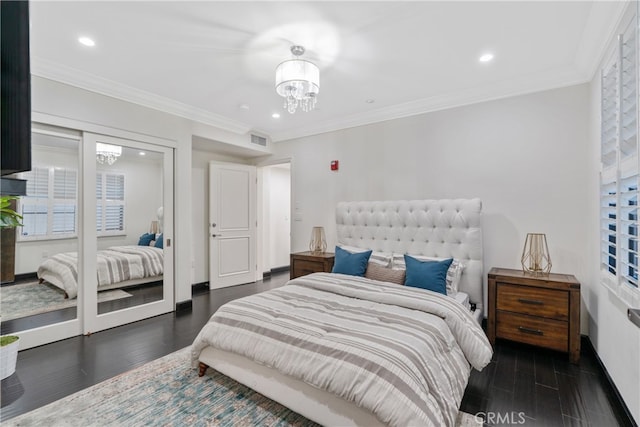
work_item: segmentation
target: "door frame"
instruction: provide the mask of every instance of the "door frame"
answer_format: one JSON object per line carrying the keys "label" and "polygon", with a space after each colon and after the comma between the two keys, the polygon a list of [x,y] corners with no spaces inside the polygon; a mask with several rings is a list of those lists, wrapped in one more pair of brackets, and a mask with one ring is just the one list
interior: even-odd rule
{"label": "door frame", "polygon": [[273,158],[257,163],[257,210],[259,227],[256,240],[258,249],[257,256],[257,271],[261,280],[264,274],[266,265],[268,265],[267,258],[264,248],[268,242],[269,238],[267,231],[268,224],[262,224],[261,218],[264,218],[264,213],[267,208],[264,192],[263,190],[264,186],[264,168],[281,164],[290,164],[290,248],[292,248],[291,236],[293,235],[294,211],[295,202],[294,201],[294,157],[285,157],[281,158]]}

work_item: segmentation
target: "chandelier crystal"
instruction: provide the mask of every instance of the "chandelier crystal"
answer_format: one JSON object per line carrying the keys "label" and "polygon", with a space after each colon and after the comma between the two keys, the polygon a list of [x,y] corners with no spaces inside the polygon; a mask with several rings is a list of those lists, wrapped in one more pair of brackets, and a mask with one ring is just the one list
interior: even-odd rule
{"label": "chandelier crystal", "polygon": [[112,165],[122,153],[122,147],[120,146],[100,143],[96,143],[96,159],[98,163],[103,164]]}
{"label": "chandelier crystal", "polygon": [[304,47],[296,45],[291,47],[291,51],[295,58],[283,62],[278,65],[276,69],[276,79],[275,84],[276,92],[284,98],[284,107],[290,114],[294,114],[299,105],[305,113],[315,108],[320,85],[319,78],[319,70],[317,66],[311,62],[299,58],[305,51]]}

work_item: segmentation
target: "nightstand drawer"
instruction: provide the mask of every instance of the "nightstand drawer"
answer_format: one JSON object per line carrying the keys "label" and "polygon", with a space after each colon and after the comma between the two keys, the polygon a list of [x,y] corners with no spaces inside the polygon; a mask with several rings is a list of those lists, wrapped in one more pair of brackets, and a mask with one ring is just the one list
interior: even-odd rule
{"label": "nightstand drawer", "polygon": [[513,312],[566,321],[569,317],[569,297],[568,292],[564,291],[499,283],[497,285],[497,309],[505,311]]}
{"label": "nightstand drawer", "polygon": [[568,323],[566,322],[541,318],[518,314],[498,311],[497,314],[496,337],[502,338],[548,348],[564,352],[568,351]]}
{"label": "nightstand drawer", "polygon": [[324,267],[324,263],[320,262],[304,260],[296,260],[295,265],[295,272],[296,276],[305,275],[310,274],[316,272],[323,272]]}

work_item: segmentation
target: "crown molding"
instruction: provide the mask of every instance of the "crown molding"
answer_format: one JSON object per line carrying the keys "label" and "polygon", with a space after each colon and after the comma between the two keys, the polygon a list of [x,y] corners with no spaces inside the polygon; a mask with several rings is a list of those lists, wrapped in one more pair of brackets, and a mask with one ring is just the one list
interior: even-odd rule
{"label": "crown molding", "polygon": [[575,58],[576,67],[591,80],[595,75],[608,47],[615,38],[617,29],[628,16],[629,8],[636,8],[636,1],[597,1],[592,3],[591,10],[580,41]]}
{"label": "crown molding", "polygon": [[40,77],[56,81],[111,97],[123,100],[212,126],[238,134],[245,134],[251,130],[251,126],[245,123],[230,119],[203,109],[188,105],[175,100],[144,91],[67,66],[37,57],[31,57],[31,74]]}
{"label": "crown molding", "polygon": [[571,67],[566,69],[554,70],[544,73],[496,83],[470,89],[460,90],[454,93],[440,95],[378,109],[362,114],[351,115],[340,120],[331,120],[317,125],[302,127],[282,132],[272,133],[270,138],[274,142],[279,142],[364,125],[458,107],[489,101],[580,84],[590,81],[588,76]]}

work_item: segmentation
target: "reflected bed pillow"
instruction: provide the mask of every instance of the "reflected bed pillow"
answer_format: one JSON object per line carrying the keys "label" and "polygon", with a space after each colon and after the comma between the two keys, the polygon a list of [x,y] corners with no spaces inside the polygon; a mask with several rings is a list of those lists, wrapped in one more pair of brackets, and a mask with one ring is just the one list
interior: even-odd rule
{"label": "reflected bed pillow", "polygon": [[155,242],[154,247],[163,249],[163,236],[161,233]]}
{"label": "reflected bed pillow", "polygon": [[344,274],[356,276],[364,276],[366,271],[368,262],[372,252],[371,250],[363,252],[353,253],[347,251],[336,245],[334,264],[332,271],[334,273]]}
{"label": "reflected bed pillow", "polygon": [[447,271],[453,261],[452,258],[441,261],[421,261],[408,255],[404,255],[404,259],[406,267],[406,272],[405,285],[429,290],[447,295],[446,282]]}
{"label": "reflected bed pillow", "polygon": [[143,246],[149,246],[150,242],[154,240],[155,238],[155,234],[146,233],[139,237],[138,245]]}
{"label": "reflected bed pillow", "polygon": [[374,263],[369,262],[365,273],[365,277],[369,279],[386,282],[392,283],[400,285],[404,285],[405,277],[405,270],[395,269],[380,266]]}

